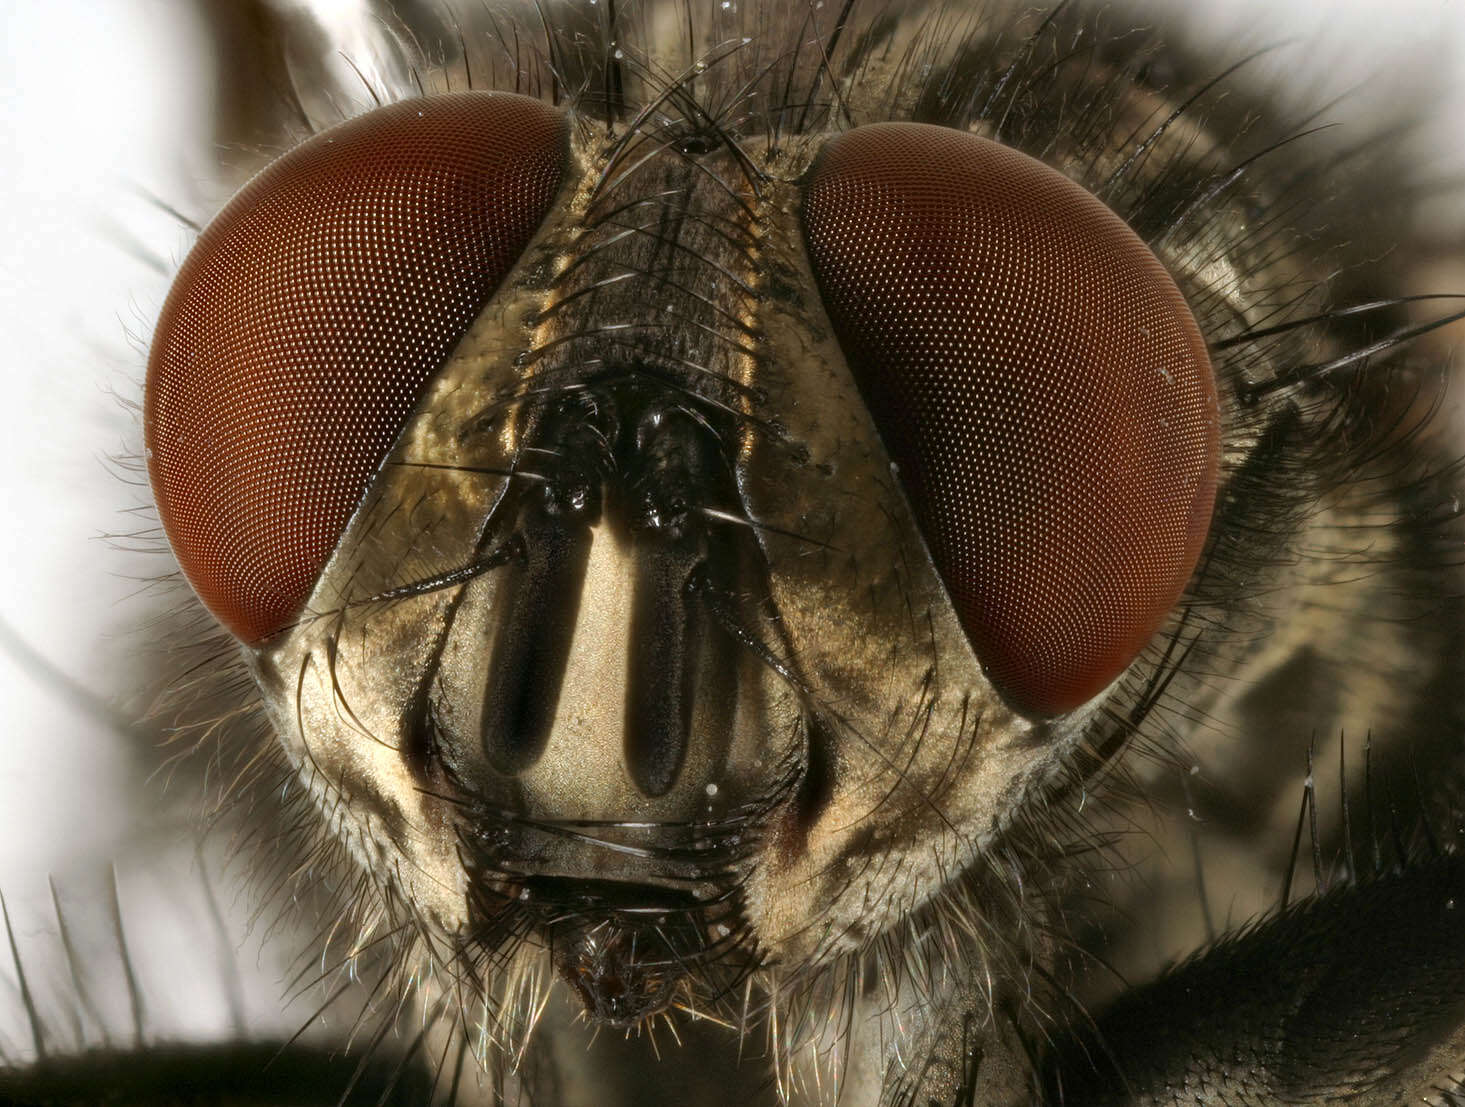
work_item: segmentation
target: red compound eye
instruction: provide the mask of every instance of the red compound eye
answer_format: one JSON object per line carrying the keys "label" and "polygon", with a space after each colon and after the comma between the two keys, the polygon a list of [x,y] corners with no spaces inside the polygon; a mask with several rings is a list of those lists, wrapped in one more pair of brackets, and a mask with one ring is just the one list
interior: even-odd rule
{"label": "red compound eye", "polygon": [[814,272],[846,358],[884,440],[966,632],[996,687],[1017,710],[1044,717],[1083,705],[1120,674],[1160,627],[1191,575],[1208,530],[1218,473],[1219,431],[1214,377],[1198,327],[1165,267],[1120,218],[1086,190],[1031,157],[965,132],[917,124],[880,124],[854,130],[828,142],[806,183],[804,227]]}
{"label": "red compound eye", "polygon": [[184,572],[203,601],[232,633],[253,643],[295,619],[366,487],[403,425],[428,377],[440,366],[529,242],[558,191],[568,156],[564,117],[537,101],[513,95],[471,92],[406,101],[374,111],[314,137],[273,163],[242,189],[201,235],[173,285],[157,327],[148,365],[144,419],[150,473],[162,521]]}

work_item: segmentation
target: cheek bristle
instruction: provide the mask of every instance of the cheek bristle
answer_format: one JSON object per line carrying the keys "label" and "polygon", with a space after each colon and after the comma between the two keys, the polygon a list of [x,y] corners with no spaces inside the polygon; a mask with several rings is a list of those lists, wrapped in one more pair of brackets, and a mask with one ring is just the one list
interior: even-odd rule
{"label": "cheek bristle", "polygon": [[803,219],[811,262],[841,347],[892,459],[964,629],[997,688],[1016,709],[1038,717],[1066,713],[1093,698],[1125,669],[1169,615],[1194,569],[1210,523],[1218,472],[1219,434],[1216,385],[1200,330],[1164,265],[1120,218],[1082,187],[1028,155],[965,132],[920,124],[880,124],[859,128],[828,142],[807,182]]}
{"label": "cheek bristle", "polygon": [[204,231],[179,273],[159,321],[149,359],[144,418],[149,469],[163,525],[185,574],[204,603],[234,635],[250,643],[268,636],[295,618],[375,471],[399,432],[427,378],[444,360],[527,245],[558,192],[567,159],[564,116],[535,99],[507,94],[471,92],[405,101],[366,114],[301,144],[257,175]]}

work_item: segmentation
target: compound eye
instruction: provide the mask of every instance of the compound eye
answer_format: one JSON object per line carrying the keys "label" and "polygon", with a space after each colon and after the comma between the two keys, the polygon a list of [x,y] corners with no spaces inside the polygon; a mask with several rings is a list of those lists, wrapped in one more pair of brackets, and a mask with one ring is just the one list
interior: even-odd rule
{"label": "compound eye", "polygon": [[881,435],[968,638],[999,693],[1019,712],[1052,716],[1083,705],[1120,675],[1165,621],[1193,572],[1209,527],[1218,474],[1219,436],[1216,386],[1200,331],[1168,271],[1126,224],[1097,198],[1053,169],[1019,152],[965,132],[919,124],[880,124],[855,129],[828,142],[806,180],[803,221],[813,271],[845,358]]}
{"label": "compound eye", "polygon": [[297,618],[309,592],[430,375],[440,366],[527,246],[559,190],[568,159],[565,118],[540,102],[515,95],[471,92],[406,101],[373,111],[313,137],[271,164],[238,193],[200,236],[175,281],[158,322],[148,364],[143,421],[149,468],[162,522],[184,572],[203,602],[235,636],[255,643]]}

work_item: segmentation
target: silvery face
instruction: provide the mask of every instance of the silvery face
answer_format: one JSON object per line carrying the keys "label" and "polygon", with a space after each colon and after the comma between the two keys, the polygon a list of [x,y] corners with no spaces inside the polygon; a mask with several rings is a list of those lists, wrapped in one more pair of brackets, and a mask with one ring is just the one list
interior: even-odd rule
{"label": "silvery face", "polygon": [[[1336,306],[1322,283],[1336,257],[1307,233],[1265,229],[1297,161],[1225,182],[1241,161],[1230,130],[1245,113],[1220,104],[1164,122],[1183,97],[1143,86],[1103,49],[1054,65],[1065,37],[1090,22],[982,20],[920,11],[886,21],[827,63],[786,44],[834,36],[761,24],[753,11],[711,22],[685,47],[654,16],[609,47],[597,15],[573,12],[533,54],[563,56],[515,82],[488,32],[442,70],[555,101],[568,123],[562,183],[531,241],[426,383],[290,623],[243,647],[279,749],[327,836],[365,876],[358,945],[399,924],[417,936],[399,955],[406,972],[460,984],[463,1021],[516,1048],[534,1019],[543,965],[600,1022],[630,1027],[688,1010],[738,1021],[824,1002],[861,966],[884,972],[908,949],[932,980],[848,991],[854,1022],[892,1003],[929,1016],[947,1002],[983,1017],[1029,989],[1066,907],[1062,856],[1108,827],[1092,810],[1122,747],[1180,740],[1214,753],[1222,782],[1237,755],[1224,739],[1283,705],[1314,657],[1353,675],[1305,698],[1315,730],[1361,725],[1409,700],[1427,718],[1436,674],[1391,659],[1434,647],[1439,618],[1420,619],[1438,558],[1422,537],[1442,521],[1398,507],[1421,487],[1401,472],[1378,417],[1412,382],[1346,361],[1377,332],[1319,323],[1261,334]],[[827,305],[807,241],[807,183],[828,140],[861,124],[903,119],[936,123],[1024,148],[1104,198],[1154,250],[1188,301],[1213,358],[1220,423],[1217,505],[1205,555],[1151,639],[1079,706],[1036,712],[993,676],[928,531],[929,508],[905,481]],[[1094,96],[1102,126],[1085,132],[1059,104]],[[1362,474],[1322,450],[1323,441],[1384,459]],[[800,1028],[781,1042],[790,1051],[819,1034]],[[1272,755],[1291,767],[1305,741]],[[1169,771],[1138,766],[1164,787]]]}

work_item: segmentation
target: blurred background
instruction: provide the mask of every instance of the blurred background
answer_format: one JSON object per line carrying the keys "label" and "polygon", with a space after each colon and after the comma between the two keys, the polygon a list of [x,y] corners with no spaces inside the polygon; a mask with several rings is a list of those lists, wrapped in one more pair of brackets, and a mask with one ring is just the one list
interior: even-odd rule
{"label": "blurred background", "polygon": [[[130,750],[142,696],[149,581],[169,569],[165,554],[137,552],[125,535],[151,530],[146,491],[125,461],[141,448],[136,410],[151,324],[192,235],[188,222],[205,222],[274,136],[249,117],[250,79],[267,98],[269,74],[230,73],[227,96],[219,96],[218,65],[241,35],[269,34],[275,20],[298,23],[304,6],[328,39],[347,54],[371,31],[370,16],[358,0],[325,0],[311,5],[164,0],[16,0],[0,12],[0,346],[9,417],[0,484],[0,703],[4,705],[4,753],[0,760],[0,884],[22,954],[34,958],[41,986],[64,990],[63,971],[44,954],[56,930],[48,878],[54,877],[63,904],[110,895],[113,862],[130,946],[150,997],[149,1033],[205,1038],[271,1024],[293,1029],[301,1015],[277,1012],[283,970],[246,937],[253,908],[246,895],[225,891],[211,904],[185,821],[153,804]],[[1196,37],[1231,59],[1237,45],[1297,40],[1264,63],[1302,93],[1326,98],[1363,87],[1329,117],[1348,120],[1400,86],[1434,84],[1416,155],[1442,184],[1465,172],[1465,4],[1444,0],[1208,1],[1184,5]],[[0,1058],[27,1056],[27,1031],[15,1018],[15,972],[0,953]],[[1424,215],[1444,230],[1465,226],[1456,186]],[[1437,288],[1465,286],[1451,255],[1427,282]],[[116,936],[104,925],[77,938],[86,950],[115,948]]]}

